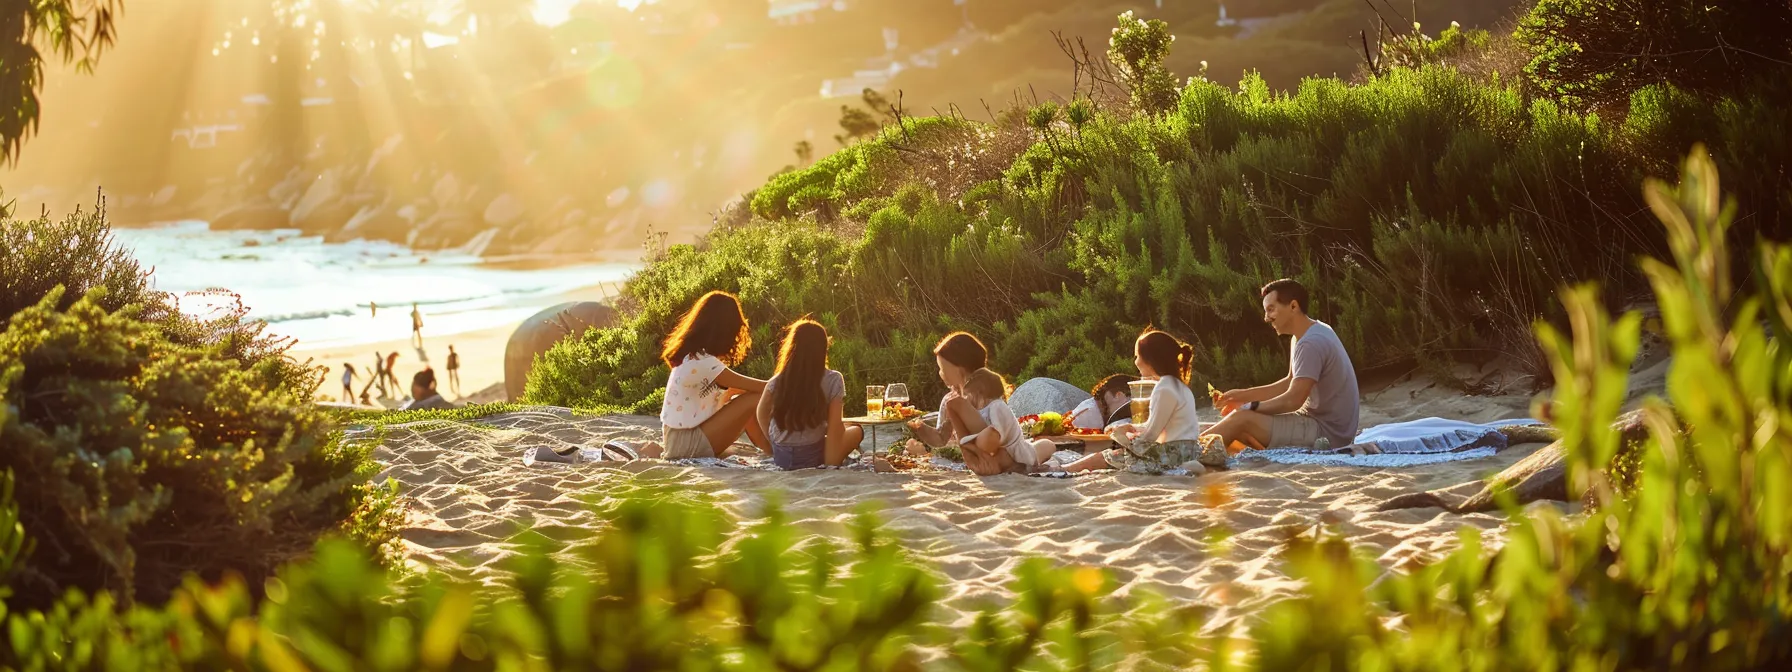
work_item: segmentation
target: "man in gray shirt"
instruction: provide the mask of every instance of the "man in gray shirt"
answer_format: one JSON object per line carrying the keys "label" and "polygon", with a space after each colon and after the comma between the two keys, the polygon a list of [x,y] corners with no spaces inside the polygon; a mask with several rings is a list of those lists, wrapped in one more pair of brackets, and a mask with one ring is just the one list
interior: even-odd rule
{"label": "man in gray shirt", "polygon": [[1265,386],[1224,392],[1219,400],[1222,407],[1235,405],[1239,408],[1206,432],[1220,435],[1228,447],[1232,441],[1250,437],[1265,447],[1313,447],[1320,438],[1326,439],[1333,448],[1352,444],[1358,431],[1360,399],[1356,373],[1340,339],[1331,326],[1307,317],[1308,290],[1292,279],[1280,279],[1265,285],[1261,291],[1264,319],[1278,334],[1292,336],[1290,373],[1281,380]]}

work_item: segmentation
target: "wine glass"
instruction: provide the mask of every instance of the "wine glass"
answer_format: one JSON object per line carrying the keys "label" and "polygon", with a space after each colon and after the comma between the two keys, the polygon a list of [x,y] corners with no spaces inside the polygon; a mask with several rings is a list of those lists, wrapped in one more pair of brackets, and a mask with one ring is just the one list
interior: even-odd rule
{"label": "wine glass", "polygon": [[867,417],[877,418],[882,416],[883,412],[886,391],[884,386],[878,385],[867,385],[866,391]]}
{"label": "wine glass", "polygon": [[895,409],[899,413],[902,408],[906,407],[909,401],[909,396],[906,384],[902,383],[896,383],[887,385],[884,396],[884,402],[886,406]]}

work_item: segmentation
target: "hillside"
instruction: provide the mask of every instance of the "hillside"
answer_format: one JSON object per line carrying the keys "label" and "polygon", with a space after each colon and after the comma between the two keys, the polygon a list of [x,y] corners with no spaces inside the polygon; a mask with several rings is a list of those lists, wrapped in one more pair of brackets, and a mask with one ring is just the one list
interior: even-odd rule
{"label": "hillside", "polygon": [[[677,243],[707,232],[716,212],[783,166],[802,162],[791,148],[806,139],[817,156],[837,149],[841,103],[857,103],[858,84],[870,83],[917,114],[956,107],[979,118],[1016,100],[1068,96],[1074,66],[1058,48],[1053,31],[1101,53],[1114,15],[1126,10],[1167,20],[1180,39],[1169,66],[1191,75],[1207,60],[1209,76],[1227,82],[1254,68],[1274,87],[1292,87],[1303,76],[1353,73],[1361,60],[1354,30],[1373,27],[1375,14],[1359,2],[1245,2],[1227,6],[1235,25],[1218,25],[1218,3],[973,1],[961,7],[948,0],[849,3],[792,23],[778,23],[751,0],[716,5],[668,0],[629,13],[588,2],[558,27],[514,23],[506,40],[426,48],[376,32],[377,17],[336,16],[352,6],[322,3],[320,19],[353,27],[331,51],[324,40],[300,76],[279,59],[294,18],[248,5],[206,1],[148,6],[126,15],[110,66],[90,76],[63,70],[48,78],[41,142],[59,151],[31,153],[4,175],[9,193],[28,209],[70,210],[104,188],[121,224],[194,217],[256,228],[291,226],[335,238],[382,237],[426,248],[457,247],[479,238],[487,254],[634,250],[651,231],[670,232]],[[1460,17],[1467,26],[1490,24],[1507,13],[1482,2],[1418,2],[1422,15]],[[160,44],[176,32],[216,36],[172,50]],[[293,75],[317,81],[282,93],[264,85]],[[889,72],[893,62],[904,67],[892,77],[853,78],[855,71]],[[842,98],[821,95],[831,79]],[[336,186],[311,194],[320,181]],[[381,56],[383,44],[401,58]]]}

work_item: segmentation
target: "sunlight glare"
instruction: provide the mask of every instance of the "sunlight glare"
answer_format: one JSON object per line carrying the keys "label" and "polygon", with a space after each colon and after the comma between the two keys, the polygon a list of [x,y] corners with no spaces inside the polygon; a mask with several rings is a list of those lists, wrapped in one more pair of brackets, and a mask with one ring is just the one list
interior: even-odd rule
{"label": "sunlight glare", "polygon": [[535,8],[532,14],[535,20],[540,24],[551,27],[560,25],[570,19],[571,10],[579,4],[580,0],[535,0]]}

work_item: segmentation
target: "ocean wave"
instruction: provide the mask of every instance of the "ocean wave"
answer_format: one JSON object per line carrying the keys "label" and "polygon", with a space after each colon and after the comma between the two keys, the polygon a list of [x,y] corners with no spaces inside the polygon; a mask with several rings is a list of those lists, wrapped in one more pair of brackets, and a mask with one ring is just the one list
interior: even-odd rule
{"label": "ocean wave", "polygon": [[[492,304],[506,300],[553,296],[580,289],[592,285],[586,284],[566,284],[532,287],[504,288],[491,292],[468,296],[397,302],[379,304],[382,309],[395,310],[402,314],[408,313],[408,307],[413,304],[422,309],[450,306],[460,307],[461,311],[437,311],[437,314],[486,309],[505,306]],[[370,304],[365,302],[354,303],[352,308],[336,308],[267,315],[254,315],[255,318],[270,323],[277,323],[360,315],[370,313]]]}

